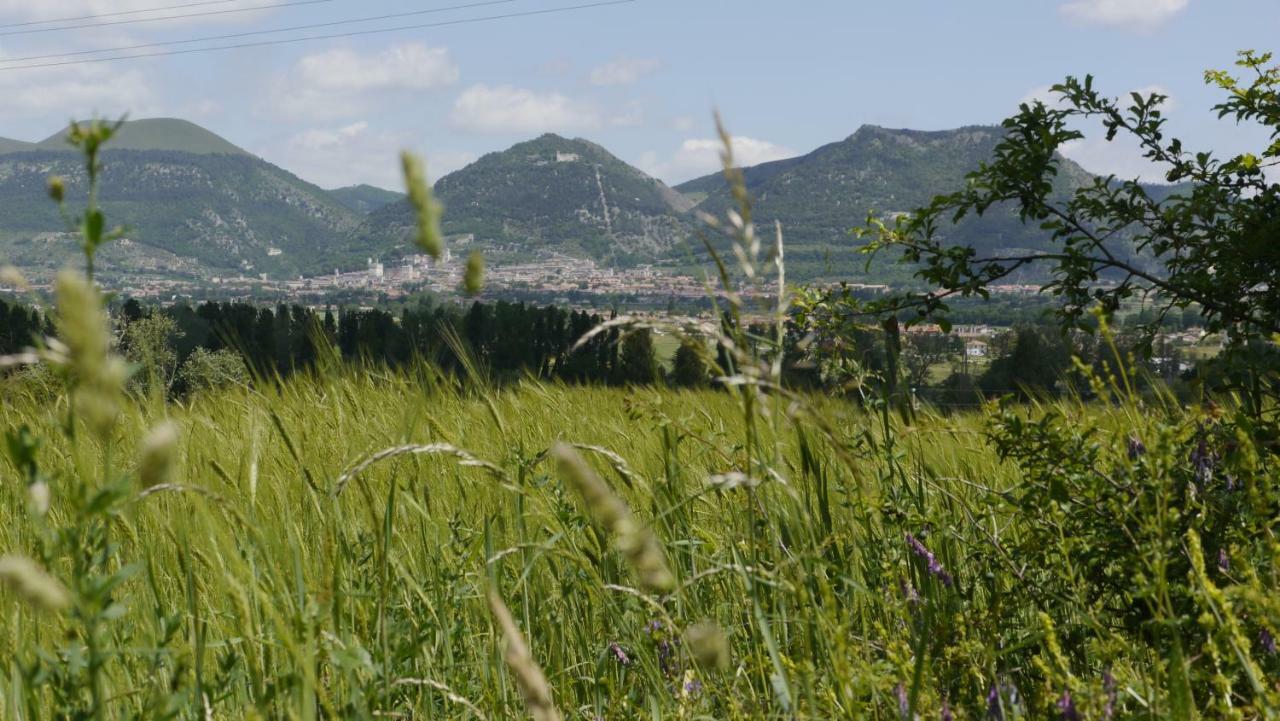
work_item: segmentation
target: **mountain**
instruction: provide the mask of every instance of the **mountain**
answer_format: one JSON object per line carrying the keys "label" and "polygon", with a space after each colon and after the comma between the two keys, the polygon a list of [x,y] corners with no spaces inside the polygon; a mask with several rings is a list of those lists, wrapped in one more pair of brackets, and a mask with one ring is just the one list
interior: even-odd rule
{"label": "mountain", "polygon": [[366,184],[362,184],[329,190],[330,196],[349,209],[359,213],[366,214],[402,199],[405,197],[404,193],[391,191]]}
{"label": "mountain", "polygon": [[[107,145],[111,150],[172,151],[203,155],[221,154],[238,155],[250,155],[246,151],[215,134],[189,121],[167,118],[133,120],[125,122]],[[68,149],[66,137],[69,130],[65,129],[34,145],[36,149],[60,151]]]}
{"label": "mountain", "polygon": [[21,141],[0,137],[0,154],[11,152],[15,152],[32,149],[33,144]]}
{"label": "mountain", "polygon": [[[104,152],[100,201],[110,223],[126,227],[126,241],[108,245],[103,254],[103,271],[140,272],[195,276],[268,273],[274,276],[316,273],[351,264],[343,249],[362,218],[321,189],[242,150],[200,127],[181,121],[130,121]],[[0,155],[0,258],[25,267],[55,267],[76,258],[75,240],[45,190],[49,175],[66,177],[68,204],[75,209],[85,202],[86,180],[79,155],[60,146],[55,136],[32,149]]]}
{"label": "mountain", "polygon": [[[445,207],[443,227],[447,235],[464,236],[485,248],[524,254],[542,249],[588,256],[605,264],[626,265],[663,257],[688,236],[690,227],[683,215],[693,204],[668,186],[623,162],[595,143],[548,134],[500,152],[487,154],[471,165],[439,179],[434,191]],[[405,243],[413,221],[412,210],[404,200],[374,212],[358,237],[365,243]]]}
{"label": "mountain", "polygon": [[[788,272],[798,277],[846,276],[864,261],[848,252],[858,243],[849,230],[863,226],[871,210],[887,217],[926,205],[934,196],[963,188],[965,175],[990,158],[1004,131],[1000,127],[976,126],[943,131],[895,130],[865,125],[845,140],[825,145],[803,156],[744,168],[746,185],[756,200],[754,212],[757,225],[768,228],[776,220],[782,222],[787,249]],[[1033,225],[1023,225],[1010,209],[995,208],[980,219],[968,219],[942,230],[951,243],[972,245],[981,251],[1043,247],[1045,234]],[[699,203],[696,209],[720,215],[733,204],[722,175],[718,173],[677,185],[676,189]],[[1073,162],[1063,158],[1058,182],[1065,190],[1090,181],[1092,175]]]}

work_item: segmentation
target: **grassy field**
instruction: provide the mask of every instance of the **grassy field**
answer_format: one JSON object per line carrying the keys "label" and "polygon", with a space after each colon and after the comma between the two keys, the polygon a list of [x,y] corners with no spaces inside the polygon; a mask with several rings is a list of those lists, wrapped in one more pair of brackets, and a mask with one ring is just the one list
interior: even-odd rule
{"label": "grassy field", "polygon": [[[629,719],[1280,719],[1280,500],[1274,396],[1226,397],[1189,406],[1116,366],[1078,368],[1091,397],[989,405],[980,412],[944,415],[913,408],[896,372],[814,396],[787,389],[767,344],[705,319],[616,318],[599,331],[645,328],[698,338],[727,357],[719,391],[569,387],[526,382],[502,387],[442,375],[425,364],[405,373],[344,365],[322,344],[317,368],[280,380],[227,385],[178,401],[139,387],[162,363],[136,376],[117,354],[100,294],[85,278],[69,271],[57,279],[56,335],[37,351],[0,359],[0,428],[6,436],[0,478],[0,710],[6,719]],[[731,214],[737,254],[755,278],[753,231]],[[84,225],[88,257],[106,236],[91,210]],[[735,299],[732,323],[761,311]],[[780,300],[772,315],[781,338],[787,309]]]}
{"label": "grassy field", "polygon": [[[49,570],[78,596],[94,593],[92,574],[112,577],[98,631],[84,631],[86,610],[48,614],[7,603],[0,619],[0,656],[8,660],[0,702],[6,718],[54,718],[48,709],[103,709],[99,718],[516,718],[524,715],[518,684],[503,671],[503,644],[485,595],[491,590],[504,598],[564,718],[901,718],[908,709],[924,718],[982,718],[993,706],[1009,717],[1055,714],[1063,693],[1082,710],[1161,718],[1170,711],[1169,672],[1154,645],[1117,627],[1096,626],[1088,595],[1055,600],[1080,580],[1011,556],[1035,530],[1001,501],[1004,493],[1027,483],[1015,464],[999,460],[987,437],[990,421],[977,414],[902,420],[827,398],[771,423],[765,406],[750,413],[737,393],[573,388],[526,383],[499,391],[461,390],[424,368],[417,376],[339,369],[274,385],[218,391],[179,405],[130,400],[111,435],[112,454],[82,429],[73,445],[59,429],[67,402],[24,383],[8,383],[0,421],[8,432],[25,423],[47,442],[36,455],[52,496],[47,516],[31,512],[16,466],[7,466],[0,492],[0,543],[10,551],[39,555],[58,533],[78,535],[110,556],[48,558]],[[572,443],[656,535],[675,584],[657,592],[632,565],[547,453],[558,443]],[[1096,444],[1119,447],[1151,422],[1134,410],[1089,410],[1064,403],[1058,410],[1097,427]],[[173,473],[151,488],[136,440],[167,417],[179,428]],[[72,497],[87,477],[88,495],[119,480],[121,502],[101,526],[74,515]],[[403,452],[351,473],[358,462],[391,447]],[[767,468],[752,464],[750,448],[777,460]]]}

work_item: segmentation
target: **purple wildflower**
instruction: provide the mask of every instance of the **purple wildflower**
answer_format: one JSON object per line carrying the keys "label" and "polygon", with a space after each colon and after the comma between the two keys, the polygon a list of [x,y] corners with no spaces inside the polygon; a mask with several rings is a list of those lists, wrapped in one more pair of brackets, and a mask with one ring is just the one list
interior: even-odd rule
{"label": "purple wildflower", "polygon": [[676,646],[680,643],[678,638],[671,638],[661,622],[657,620],[653,620],[646,626],[651,640],[654,644],[656,649],[659,668],[668,679],[674,679],[682,673],[677,660]]}
{"label": "purple wildflower", "polygon": [[1230,571],[1230,558],[1225,548],[1220,548],[1218,554],[1217,564],[1221,572],[1226,573]]}
{"label": "purple wildflower", "polygon": [[694,697],[696,698],[700,693],[702,689],[702,682],[697,679],[690,679],[684,683],[684,691],[687,696]]}
{"label": "purple wildflower", "polygon": [[1003,721],[1004,717],[1001,702],[1000,695],[997,686],[993,684],[990,688],[987,698],[987,717],[996,721]]}
{"label": "purple wildflower", "polygon": [[625,666],[630,665],[631,661],[625,650],[617,643],[614,642],[610,644],[609,649],[613,654],[619,663]]}
{"label": "purple wildflower", "polygon": [[954,721],[954,716],[950,708],[949,703],[946,699],[943,699],[940,717],[941,721]]}
{"label": "purple wildflower", "polygon": [[929,550],[912,534],[908,532],[906,536],[906,541],[912,552],[926,562],[928,572],[940,580],[945,585],[951,586],[953,578],[935,557],[934,553]]}
{"label": "purple wildflower", "polygon": [[1061,714],[1062,721],[1080,721],[1080,717],[1069,690],[1065,690],[1057,703],[1057,707]]}
{"label": "purple wildflower", "polygon": [[907,719],[910,709],[909,699],[905,687],[903,683],[899,683],[895,689],[901,718]]}
{"label": "purple wildflower", "polygon": [[1263,628],[1259,634],[1259,644],[1266,653],[1274,656],[1277,652],[1277,643],[1269,629]]}
{"label": "purple wildflower", "polygon": [[1135,435],[1129,437],[1127,445],[1127,452],[1130,460],[1136,460],[1147,452],[1142,440]]}
{"label": "purple wildflower", "polygon": [[901,581],[901,591],[906,601],[912,606],[916,606],[921,602],[921,598],[918,592],[914,587],[907,579],[903,578]]}
{"label": "purple wildflower", "polygon": [[1217,461],[1217,454],[1210,451],[1203,433],[1198,440],[1196,447],[1191,453],[1189,458],[1194,472],[1196,483],[1200,485],[1205,485],[1210,481]]}

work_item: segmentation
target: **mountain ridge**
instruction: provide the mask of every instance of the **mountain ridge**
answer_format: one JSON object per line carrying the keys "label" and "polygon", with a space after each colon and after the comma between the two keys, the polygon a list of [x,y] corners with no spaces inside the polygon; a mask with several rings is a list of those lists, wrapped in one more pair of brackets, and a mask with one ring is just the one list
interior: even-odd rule
{"label": "mountain ridge", "polygon": [[[218,135],[190,121],[176,118],[148,118],[135,120],[126,120],[105,147],[106,151],[128,150],[185,152],[200,155],[226,154],[231,155],[253,155]],[[67,141],[69,126],[32,145],[31,150],[68,151],[72,150]]]}
{"label": "mountain ridge", "polygon": [[[676,191],[625,162],[594,142],[548,133],[503,150],[488,153],[466,167],[440,178],[433,188],[444,206],[443,228],[447,235],[462,236],[485,247],[530,252],[547,250],[585,255],[604,264],[628,265],[660,257],[687,236],[689,228],[683,214],[693,205]],[[412,226],[412,209],[403,200],[371,213],[362,237],[404,243]]]}
{"label": "mountain ridge", "polygon": [[345,206],[354,211],[366,214],[404,198],[406,194],[363,183],[326,190],[330,195]]}

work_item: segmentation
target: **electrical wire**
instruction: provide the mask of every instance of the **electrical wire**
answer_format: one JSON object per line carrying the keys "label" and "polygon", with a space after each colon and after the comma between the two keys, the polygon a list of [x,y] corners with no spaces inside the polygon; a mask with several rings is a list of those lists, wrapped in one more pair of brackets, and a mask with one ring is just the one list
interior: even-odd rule
{"label": "electrical wire", "polygon": [[217,51],[269,46],[330,39],[365,36],[410,30],[472,24],[506,19],[563,13],[587,9],[635,3],[639,0],[604,0],[599,2],[480,17],[367,30],[245,43],[151,53],[145,53],[44,63],[0,67],[0,72],[18,70],[58,67],[136,59],[174,56]]}
{"label": "electrical wire", "polygon": [[28,61],[74,57],[107,52],[118,52],[203,42],[207,42],[313,29],[358,23],[371,22],[452,11],[513,3],[519,0],[485,0],[480,2],[392,14],[310,24],[264,30],[250,31],[180,40],[155,42],[135,45],[41,55],[5,58],[0,63],[12,64]]}
{"label": "electrical wire", "polygon": [[97,28],[157,22],[202,17],[228,15],[248,12],[319,4],[331,2],[334,0],[295,0],[287,2],[257,5],[247,7],[179,14],[150,18],[143,18],[97,23],[84,23],[76,25],[68,25],[51,28],[31,28],[1,32],[0,37],[46,33],[89,28]]}
{"label": "electrical wire", "polygon": [[5,29],[55,23],[97,19],[102,18],[142,14],[146,13],[222,4],[229,4],[240,0],[205,0],[201,2],[195,2],[159,7],[126,11],[122,11],[58,18],[29,21],[18,23],[0,24],[0,29]]}

